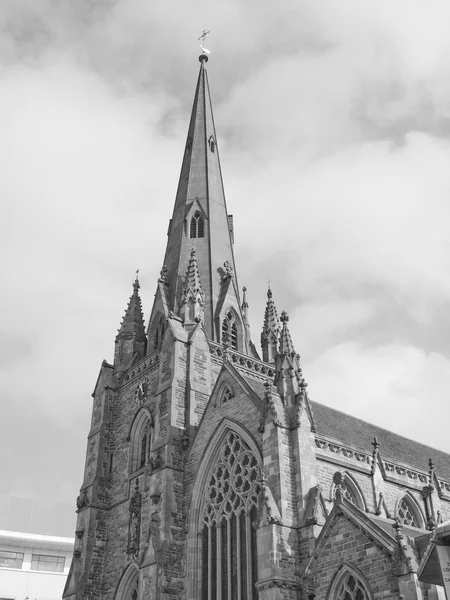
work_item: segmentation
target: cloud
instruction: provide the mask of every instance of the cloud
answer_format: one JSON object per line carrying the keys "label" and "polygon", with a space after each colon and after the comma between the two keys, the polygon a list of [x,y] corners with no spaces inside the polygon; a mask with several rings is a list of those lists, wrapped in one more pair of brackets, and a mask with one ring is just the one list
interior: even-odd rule
{"label": "cloud", "polygon": [[[11,431],[21,431],[23,410],[33,415],[34,424],[54,445],[42,445],[42,462],[63,444],[64,432],[73,431],[73,461],[34,478],[29,463],[36,437],[28,434],[16,452],[16,467],[29,483],[29,493],[41,494],[70,470],[58,493],[75,495],[81,480],[92,389],[102,358],[111,359],[114,337],[128,298],[135,269],[141,268],[143,308],[148,318],[164,250],[197,72],[198,14],[212,31],[208,42],[212,52],[208,65],[229,211],[235,216],[237,270],[241,283],[248,287],[253,338],[257,342],[263,318],[266,288],[270,278],[278,310],[288,309],[293,342],[302,356],[312,397],[429,443],[432,425],[419,428],[414,422],[426,401],[430,414],[444,414],[450,344],[446,339],[449,298],[449,124],[450,62],[447,2],[371,2],[367,0],[255,2],[176,2],[157,5],[139,0],[76,1],[22,0],[0,6],[0,68],[2,77],[0,159],[2,164],[0,250],[8,258],[2,282],[0,381],[3,413]],[[11,489],[24,494],[24,485],[11,480]],[[436,444],[444,446],[446,438],[439,428]],[[6,447],[15,440],[1,436]]]}
{"label": "cloud", "polygon": [[[450,383],[450,360],[435,351],[428,354],[419,348],[394,344],[367,349],[351,340],[330,348],[314,361],[306,365],[309,378],[312,399],[341,410],[345,406],[344,411],[385,428],[434,447],[450,452],[450,445],[446,434],[447,420],[435,417],[448,415],[448,387]],[[432,403],[433,411],[428,410]]]}

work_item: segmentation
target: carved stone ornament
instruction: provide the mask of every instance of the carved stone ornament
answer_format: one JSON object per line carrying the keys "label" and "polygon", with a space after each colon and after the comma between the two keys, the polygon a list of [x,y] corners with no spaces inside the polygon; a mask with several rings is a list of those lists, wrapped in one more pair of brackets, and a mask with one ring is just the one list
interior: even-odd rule
{"label": "carved stone ornament", "polygon": [[225,270],[224,279],[227,278],[232,277],[233,273],[233,268],[231,263],[229,262],[231,261],[226,260],[223,265]]}
{"label": "carved stone ornament", "polygon": [[154,470],[161,468],[164,464],[163,452],[163,448],[158,448],[153,454],[149,461],[152,468]]}
{"label": "carved stone ornament", "polygon": [[149,395],[149,382],[147,378],[144,381],[140,382],[136,388],[134,396],[134,400],[137,405],[140,406],[145,403],[148,399]]}
{"label": "carved stone ornament", "polygon": [[76,503],[77,508],[77,512],[81,510],[89,505],[89,500],[88,498],[87,489],[83,489],[80,494],[77,498]]}
{"label": "carved stone ornament", "polygon": [[131,497],[129,511],[130,511],[129,522],[129,532],[127,553],[133,557],[136,558],[139,552],[140,534],[141,511],[142,505],[142,494],[139,488],[139,478],[136,479],[134,494]]}

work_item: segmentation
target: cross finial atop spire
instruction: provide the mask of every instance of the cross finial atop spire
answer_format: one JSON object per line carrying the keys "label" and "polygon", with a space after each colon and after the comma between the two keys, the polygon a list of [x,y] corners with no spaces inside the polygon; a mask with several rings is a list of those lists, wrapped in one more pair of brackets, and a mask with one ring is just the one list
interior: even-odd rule
{"label": "cross finial atop spire", "polygon": [[212,31],[204,29],[202,33],[198,39],[200,42],[200,47],[202,51],[202,53],[199,58],[200,62],[207,62],[208,60],[208,56],[211,52],[204,46],[204,42],[206,38],[206,36]]}

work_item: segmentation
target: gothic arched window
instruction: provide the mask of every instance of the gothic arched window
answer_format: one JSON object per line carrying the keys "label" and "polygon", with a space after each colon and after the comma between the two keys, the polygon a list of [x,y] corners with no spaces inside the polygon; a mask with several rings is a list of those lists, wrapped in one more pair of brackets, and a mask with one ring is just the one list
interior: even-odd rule
{"label": "gothic arched window", "polygon": [[335,595],[336,600],[369,600],[369,596],[362,582],[357,578],[355,574],[348,572],[338,588],[336,596]]}
{"label": "gothic arched window", "polygon": [[129,435],[130,443],[130,474],[133,473],[149,464],[151,445],[151,428],[152,424],[151,417],[146,409],[141,409],[138,413],[134,421]]}
{"label": "gothic arched window", "polygon": [[254,525],[257,518],[257,507],[260,490],[258,461],[248,446],[237,433],[230,431],[226,437],[217,462],[210,474],[206,492],[206,502],[203,512],[202,545],[202,600],[225,600],[229,598],[238,598],[253,600],[257,598],[255,583],[257,579],[256,532]]}
{"label": "gothic arched window", "polygon": [[397,506],[396,515],[399,521],[403,524],[409,526],[420,528],[424,528],[424,523],[419,511],[412,499],[406,494],[399,501]]}
{"label": "gothic arched window", "polygon": [[363,575],[357,569],[350,565],[342,564],[336,573],[331,584],[326,597],[327,600],[372,600],[373,597],[368,584]]}
{"label": "gothic arched window", "polygon": [[238,348],[238,327],[234,313],[230,309],[226,315],[222,322],[222,343],[228,343],[232,349],[237,350]]}
{"label": "gothic arched window", "polygon": [[[355,482],[348,473],[342,473],[342,480],[341,487],[344,498],[352,504],[356,506],[362,510],[365,510],[365,504],[363,496]],[[336,493],[336,487],[334,487],[332,497],[335,497]]]}
{"label": "gothic arched window", "polygon": [[196,211],[192,217],[190,223],[190,238],[204,238],[204,219],[200,211]]}

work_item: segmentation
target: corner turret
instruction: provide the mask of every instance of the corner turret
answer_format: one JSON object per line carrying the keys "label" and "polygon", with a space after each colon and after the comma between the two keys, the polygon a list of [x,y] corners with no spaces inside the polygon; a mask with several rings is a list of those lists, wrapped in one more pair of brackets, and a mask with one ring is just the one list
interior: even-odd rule
{"label": "corner turret", "polygon": [[295,352],[288,326],[289,317],[284,310],[281,315],[282,331],[281,329],[279,348],[275,361],[275,384],[280,394],[283,398],[286,406],[295,406],[299,394],[304,394],[307,385],[302,376],[302,370],[300,366],[300,355]]}
{"label": "corner turret", "polygon": [[133,292],[130,297],[128,305],[119,330],[115,340],[114,367],[115,374],[119,374],[125,371],[135,362],[145,356],[146,348],[146,338],[141,301],[139,294],[140,285],[137,274],[133,286]]}
{"label": "corner turret", "polygon": [[267,302],[265,311],[264,322],[261,337],[261,342],[263,357],[263,361],[270,363],[274,363],[278,350],[278,344],[281,329],[279,320],[271,289],[269,288],[267,292]]}

